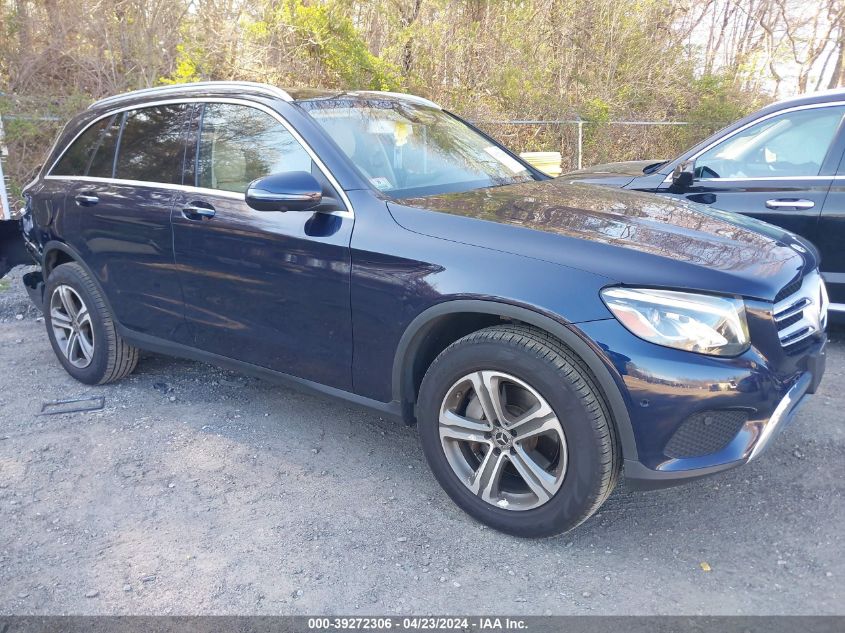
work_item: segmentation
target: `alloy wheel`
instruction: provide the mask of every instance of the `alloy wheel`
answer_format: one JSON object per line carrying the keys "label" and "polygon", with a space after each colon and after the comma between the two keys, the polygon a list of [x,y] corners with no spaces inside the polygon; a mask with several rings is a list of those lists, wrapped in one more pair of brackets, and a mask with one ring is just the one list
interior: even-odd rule
{"label": "alloy wheel", "polygon": [[450,387],[440,407],[439,432],[442,448],[453,471],[470,491],[489,504],[506,510],[523,511],[541,506],[550,500],[562,485],[567,469],[567,443],[560,421],[547,401],[526,382],[504,372],[484,370],[465,375]]}
{"label": "alloy wheel", "polygon": [[86,305],[80,296],[70,285],[61,284],[54,289],[50,299],[50,318],[52,330],[56,341],[65,358],[75,367],[82,369],[88,366],[93,359],[95,343],[93,325],[90,313]]}

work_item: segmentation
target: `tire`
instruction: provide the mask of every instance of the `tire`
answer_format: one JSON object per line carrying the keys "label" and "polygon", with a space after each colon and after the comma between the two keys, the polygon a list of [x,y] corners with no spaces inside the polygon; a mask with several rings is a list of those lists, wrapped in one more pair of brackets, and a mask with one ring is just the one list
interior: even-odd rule
{"label": "tire", "polygon": [[[572,529],[594,514],[614,489],[621,470],[620,448],[607,406],[586,365],[562,343],[539,329],[521,325],[505,325],[486,328],[468,335],[451,344],[431,364],[422,381],[418,402],[418,423],[422,448],[434,475],[452,500],[475,519],[497,530],[520,537],[549,537]],[[491,427],[483,435],[475,430],[479,423]],[[502,418],[491,426],[486,418]],[[479,398],[478,391],[492,395]]]}
{"label": "tire", "polygon": [[125,342],[117,332],[112,315],[98,287],[85,270],[78,263],[66,263],[55,268],[48,277],[45,290],[44,311],[47,334],[54,352],[62,365],[71,376],[83,383],[91,385],[106,384],[126,377],[136,368],[139,351]]}

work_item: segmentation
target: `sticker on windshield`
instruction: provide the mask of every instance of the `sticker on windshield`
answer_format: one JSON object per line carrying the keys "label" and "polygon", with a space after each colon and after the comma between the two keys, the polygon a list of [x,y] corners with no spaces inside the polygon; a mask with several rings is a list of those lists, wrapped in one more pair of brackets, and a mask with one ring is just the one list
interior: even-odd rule
{"label": "sticker on windshield", "polygon": [[383,191],[391,188],[391,183],[386,177],[370,177],[370,181],[373,185],[375,187],[381,191]]}
{"label": "sticker on windshield", "polygon": [[524,171],[526,169],[523,165],[500,148],[495,146],[490,146],[485,148],[485,151],[492,157],[501,163],[513,173],[518,173]]}

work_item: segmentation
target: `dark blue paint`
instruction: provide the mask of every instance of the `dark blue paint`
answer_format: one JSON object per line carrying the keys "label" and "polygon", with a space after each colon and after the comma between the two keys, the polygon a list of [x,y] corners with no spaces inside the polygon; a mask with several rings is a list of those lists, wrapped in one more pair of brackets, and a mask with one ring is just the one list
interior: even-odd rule
{"label": "dark blue paint", "polygon": [[[770,313],[773,296],[794,277],[818,266],[814,253],[800,254],[789,246],[796,238],[777,229],[686,202],[542,179],[532,183],[411,200],[390,200],[371,188],[330,139],[298,106],[242,91],[237,94],[220,89],[207,95],[246,98],[277,108],[323,159],[350,199],[356,216],[309,212],[260,212],[235,197],[198,190],[186,191],[109,183],[77,183],[39,178],[27,189],[30,209],[28,235],[48,265],[54,244],[79,258],[101,286],[122,330],[153,349],[194,350],[207,358],[244,363],[320,385],[385,410],[397,404],[409,418],[414,399],[414,358],[435,318],[483,304],[483,319],[514,318],[546,328],[582,354],[608,397],[622,441],[626,463],[681,477],[744,461],[754,438],[742,435],[720,453],[693,460],[671,460],[662,453],[666,442],[685,416],[706,409],[727,407],[748,409],[751,421],[766,421],[785,392],[808,370],[807,359],[825,343],[822,334],[805,353],[788,357],[781,348]],[[634,337],[613,318],[598,295],[603,287],[619,283],[742,295],[748,300],[752,347],[738,358],[715,358],[656,346]],[[95,108],[72,121],[57,146],[61,147],[100,111]],[[98,196],[96,205],[81,208],[73,199],[81,191]],[[191,174],[191,144],[186,141],[186,174]]]}
{"label": "dark blue paint", "polygon": [[[69,243],[75,247],[99,280],[107,296],[114,297],[113,306],[118,321],[127,327],[142,333],[165,338],[172,338],[184,324],[183,296],[174,261],[173,233],[170,221],[171,207],[175,192],[167,189],[111,184],[78,183],[69,187],[64,202],[64,215],[75,218],[76,228],[67,234]],[[88,206],[80,205],[75,199],[78,194],[96,194],[98,203]]]}
{"label": "dark blue paint", "polygon": [[[351,389],[352,324],[349,317],[350,273],[349,241],[353,222],[350,218],[302,212],[275,213],[254,211],[242,200],[208,194],[178,192],[173,209],[172,228],[177,267],[185,298],[185,317],[192,338],[182,341],[214,354],[225,356],[343,389]],[[180,211],[190,203],[213,206],[216,215],[211,219],[189,219]]]}
{"label": "dark blue paint", "polygon": [[[700,411],[729,408],[748,410],[750,424],[764,425],[781,399],[807,369],[803,364],[805,357],[792,358],[773,345],[764,350],[754,346],[739,357],[727,359],[699,356],[691,363],[688,353],[653,345],[633,337],[615,320],[604,320],[577,325],[579,329],[605,350],[617,379],[623,383],[637,445],[639,461],[650,469],[676,471],[710,467],[747,458],[756,437],[746,433],[719,452],[707,456],[688,459],[671,459],[664,455],[663,449],[677,427],[677,421]],[[759,341],[761,331],[769,328],[764,320],[752,315],[750,326]],[[817,341],[809,352],[814,353],[821,349],[824,341]],[[640,403],[648,401],[646,408]]]}

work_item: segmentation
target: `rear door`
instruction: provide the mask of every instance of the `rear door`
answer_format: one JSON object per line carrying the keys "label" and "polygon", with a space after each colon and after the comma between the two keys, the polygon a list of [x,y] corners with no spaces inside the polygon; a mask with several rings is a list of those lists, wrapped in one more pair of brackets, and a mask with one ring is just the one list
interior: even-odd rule
{"label": "rear door", "polygon": [[250,180],[285,171],[310,171],[330,195],[340,197],[311,155],[277,114],[263,107],[238,102],[204,103],[197,118],[198,140],[188,153],[186,189],[177,196],[173,211],[174,241],[178,268],[185,294],[185,312],[192,336],[191,345],[205,351],[347,390],[351,389],[350,241],[353,220],[351,212],[256,212],[245,203],[245,191]]}
{"label": "rear door", "polygon": [[[812,107],[803,107],[774,114],[738,130],[695,157],[695,179],[693,185],[682,193],[675,193],[692,201],[707,204],[719,209],[742,213],[782,227],[815,242],[818,234],[818,219],[831,186],[838,162],[837,148],[845,109],[844,104],[822,104]],[[671,192],[671,182],[664,182],[659,192]]]}
{"label": "rear door", "polygon": [[77,224],[73,244],[101,284],[120,323],[131,330],[161,338],[174,338],[184,326],[182,293],[174,261],[170,212],[176,190],[181,186],[188,104],[175,103],[134,109],[114,115],[104,129],[97,149],[90,160],[85,177],[73,179],[67,194],[66,208],[76,214]]}

